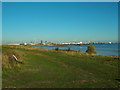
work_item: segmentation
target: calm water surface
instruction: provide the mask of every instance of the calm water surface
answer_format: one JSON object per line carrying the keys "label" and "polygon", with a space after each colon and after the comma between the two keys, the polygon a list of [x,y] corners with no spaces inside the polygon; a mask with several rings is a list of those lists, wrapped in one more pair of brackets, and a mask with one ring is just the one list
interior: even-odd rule
{"label": "calm water surface", "polygon": [[[120,44],[94,44],[94,46],[98,55],[120,55],[120,48],[118,48],[120,45]],[[62,49],[66,49],[70,48],[72,50],[84,52],[86,52],[87,48],[89,45],[67,45],[69,46],[59,47],[57,48]],[[36,46],[33,48],[43,48],[50,49],[54,49],[57,47],[55,46]]]}

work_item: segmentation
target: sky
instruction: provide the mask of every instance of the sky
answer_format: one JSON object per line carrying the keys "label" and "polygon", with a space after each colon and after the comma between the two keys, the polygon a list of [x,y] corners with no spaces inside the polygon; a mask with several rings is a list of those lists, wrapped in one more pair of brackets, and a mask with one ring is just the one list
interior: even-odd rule
{"label": "sky", "polygon": [[2,29],[3,43],[20,42],[40,41],[41,40],[45,41],[58,42],[70,42],[77,41],[75,42],[84,41],[102,41],[106,42],[110,41],[115,42],[118,40],[118,3],[116,2],[3,2],[2,5]]}
{"label": "sky", "polygon": [[116,2],[120,1],[120,0],[1,0],[4,2]]}

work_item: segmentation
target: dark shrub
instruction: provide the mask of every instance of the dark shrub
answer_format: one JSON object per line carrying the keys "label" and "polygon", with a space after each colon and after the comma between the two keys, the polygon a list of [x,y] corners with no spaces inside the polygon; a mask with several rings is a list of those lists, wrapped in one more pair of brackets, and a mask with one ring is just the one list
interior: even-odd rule
{"label": "dark shrub", "polygon": [[67,51],[71,51],[70,47],[69,49],[68,47]]}
{"label": "dark shrub", "polygon": [[54,49],[57,51],[60,49],[58,47]]}
{"label": "dark shrub", "polygon": [[89,45],[86,51],[86,53],[92,54],[96,54],[96,50],[95,50],[93,45]]}

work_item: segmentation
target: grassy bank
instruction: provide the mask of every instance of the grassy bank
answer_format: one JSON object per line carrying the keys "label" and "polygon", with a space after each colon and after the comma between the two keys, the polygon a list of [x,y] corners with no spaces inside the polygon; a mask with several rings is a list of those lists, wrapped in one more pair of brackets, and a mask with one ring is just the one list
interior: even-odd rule
{"label": "grassy bank", "polygon": [[[4,62],[3,69],[3,87],[6,88],[66,88],[64,87],[71,88],[114,88],[118,87],[118,83],[120,83],[115,79],[118,79],[118,62],[119,58],[117,57],[104,56],[96,55],[88,55],[80,52],[68,51],[59,51],[43,49],[34,49],[26,46],[3,46],[3,64]],[[16,63],[13,59],[11,54],[15,54],[18,59],[24,63]]]}

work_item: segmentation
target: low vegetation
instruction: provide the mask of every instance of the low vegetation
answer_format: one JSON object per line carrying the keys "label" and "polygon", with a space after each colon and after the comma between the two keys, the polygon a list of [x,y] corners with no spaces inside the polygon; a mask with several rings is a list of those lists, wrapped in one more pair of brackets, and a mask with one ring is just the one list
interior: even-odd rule
{"label": "low vegetation", "polygon": [[2,66],[3,68],[7,68],[18,67],[16,66],[20,67],[19,66],[18,62],[16,62],[14,57],[12,56],[15,55],[16,56],[18,60],[22,62],[22,56],[23,58],[25,54],[24,53],[24,52],[16,50],[12,47],[11,48],[3,47],[4,48],[2,52]]}
{"label": "low vegetation", "polygon": [[[113,88],[117,88],[119,83],[118,70],[118,62],[120,58],[116,56],[108,56],[92,55],[84,53],[77,51],[57,50],[37,49],[31,48],[27,46],[3,46],[3,55],[2,53],[3,59],[3,88],[67,88]],[[12,57],[13,53],[19,60],[26,63],[21,64],[14,61]]]}
{"label": "low vegetation", "polygon": [[57,51],[60,49],[58,47],[54,49]]}
{"label": "low vegetation", "polygon": [[86,49],[86,53],[91,54],[96,54],[96,51],[93,45],[89,45],[87,51]]}

